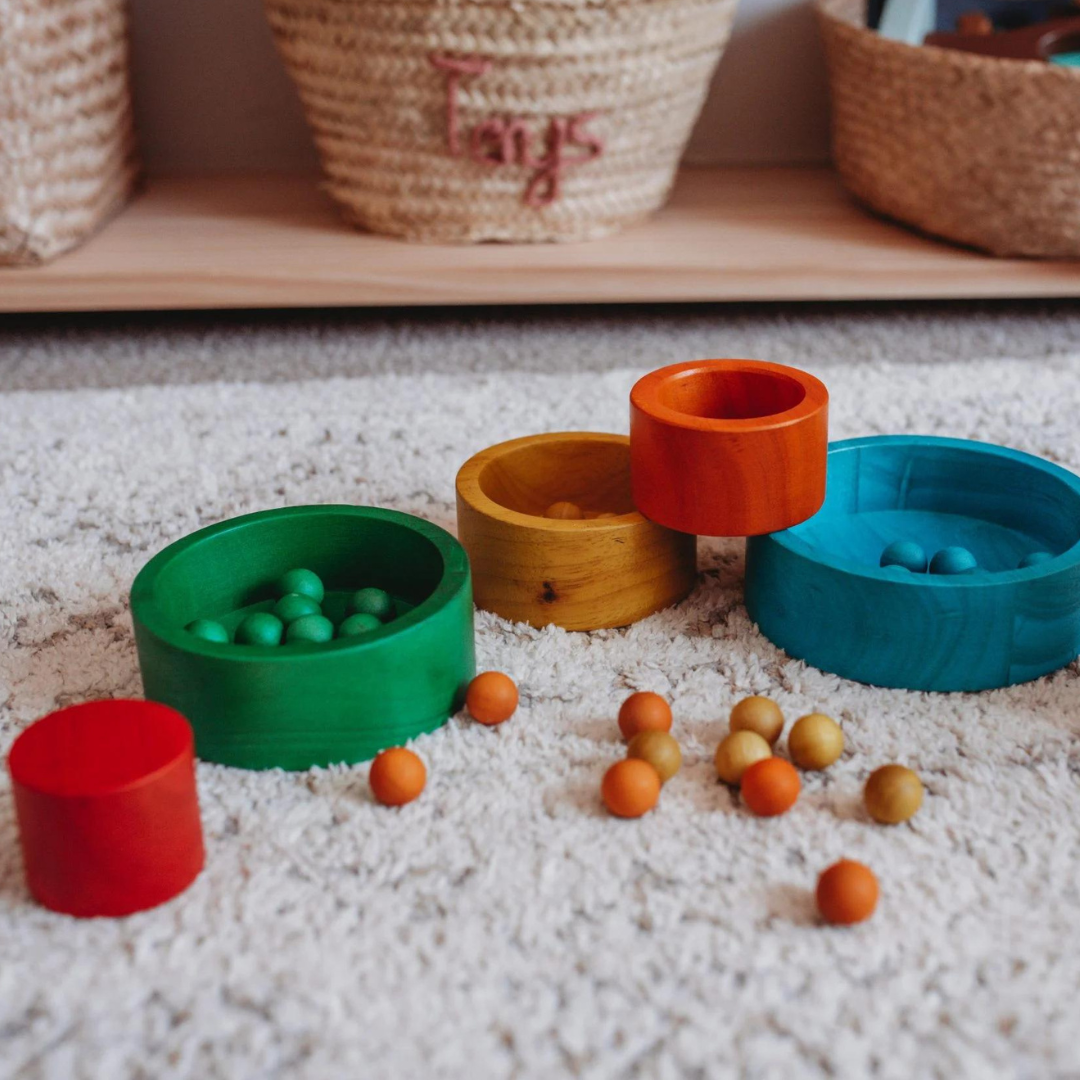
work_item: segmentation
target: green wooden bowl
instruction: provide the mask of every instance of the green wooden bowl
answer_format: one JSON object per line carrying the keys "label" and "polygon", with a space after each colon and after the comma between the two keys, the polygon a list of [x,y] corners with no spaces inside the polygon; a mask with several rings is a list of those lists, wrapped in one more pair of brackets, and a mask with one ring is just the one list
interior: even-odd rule
{"label": "green wooden bowl", "polygon": [[[447,531],[422,519],[386,509],[334,505],[284,508],[250,514],[200,530],[160,551],[137,575],[131,591],[131,608],[146,698],[172,706],[191,721],[200,759],[241,767],[297,769],[369,759],[380,750],[442,725],[461,705],[466,687],[475,672],[471,578],[466,552]],[[231,631],[249,612],[270,610],[277,598],[275,580],[295,566],[318,573],[327,588],[322,611],[337,624],[344,615],[352,591],[369,585],[384,589],[396,600],[397,618],[360,638],[339,639],[323,644],[293,643],[270,647],[204,641],[184,629],[194,619],[215,619]]]}

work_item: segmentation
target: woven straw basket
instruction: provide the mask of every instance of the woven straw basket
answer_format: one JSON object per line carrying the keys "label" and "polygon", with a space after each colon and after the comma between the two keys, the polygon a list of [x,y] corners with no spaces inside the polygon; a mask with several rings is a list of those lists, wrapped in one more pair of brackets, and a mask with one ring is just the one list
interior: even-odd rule
{"label": "woven straw basket", "polygon": [[444,242],[580,240],[606,234],[649,213],[664,201],[732,23],[735,0],[266,0],[268,15],[287,68],[298,87],[327,174],[329,191],[351,224],[412,239]]}
{"label": "woven straw basket", "polygon": [[124,203],[137,177],[129,86],[127,26],[124,0],[0,0],[0,265],[44,261],[78,244]]}
{"label": "woven straw basket", "polygon": [[876,210],[931,233],[999,255],[1080,257],[1080,71],[1037,61],[1005,60],[883,39],[865,27],[861,0],[819,0],[819,10],[832,92],[834,157],[840,176],[852,193]]}

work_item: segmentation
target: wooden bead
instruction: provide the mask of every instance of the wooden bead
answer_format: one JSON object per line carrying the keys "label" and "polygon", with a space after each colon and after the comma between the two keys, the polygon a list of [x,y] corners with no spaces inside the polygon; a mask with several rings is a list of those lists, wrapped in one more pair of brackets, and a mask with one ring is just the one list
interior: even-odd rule
{"label": "wooden bead", "polygon": [[924,788],[917,774],[908,768],[897,764],[889,764],[876,769],[868,778],[864,791],[864,801],[868,812],[875,821],[884,824],[898,824],[910,819],[920,808],[923,800]]}
{"label": "wooden bead", "polygon": [[788,737],[788,751],[793,762],[803,770],[824,770],[841,756],[844,746],[843,732],[837,722],[823,713],[813,713],[800,718],[793,727]]}
{"label": "wooden bead", "polygon": [[754,763],[744,772],[741,782],[741,794],[744,802],[753,813],[759,816],[777,816],[788,811],[796,803],[801,787],[798,773],[790,763],[780,758],[772,757]]}
{"label": "wooden bead", "polygon": [[873,913],[877,904],[879,893],[878,881],[872,871],[862,863],[844,859],[831,866],[820,875],[815,894],[817,906],[822,916],[827,922],[837,925],[851,925],[867,920]]}
{"label": "wooden bead", "polygon": [[631,449],[634,503],[647,518],[671,528],[710,536],[748,536],[785,529],[809,518],[821,507],[825,494],[828,391],[818,379],[795,368],[752,360],[718,359],[676,364],[654,371],[637,382],[631,392]]}
{"label": "wooden bead", "polygon": [[329,642],[334,638],[335,630],[333,623],[326,617],[316,614],[303,616],[291,622],[287,628],[285,635],[287,643],[296,643],[319,644]]}
{"label": "wooden bead", "polygon": [[879,561],[880,567],[898,566],[913,573],[923,573],[927,570],[928,562],[925,550],[918,543],[908,540],[899,540],[888,545],[883,551]]}
{"label": "wooden bead", "polygon": [[339,626],[337,632],[337,638],[349,638],[362,636],[382,628],[382,622],[375,616],[363,613],[357,613],[346,617]]}
{"label": "wooden bead", "polygon": [[372,587],[365,587],[354,592],[348,601],[348,609],[349,613],[372,615],[384,623],[393,619],[395,610],[393,600],[387,592],[381,589]]}
{"label": "wooden bead", "polygon": [[509,719],[517,708],[519,697],[518,690],[514,682],[502,672],[489,671],[477,675],[469,685],[466,696],[466,706],[471,716],[480,723],[487,725],[497,725]]}
{"label": "wooden bead", "polygon": [[[588,630],[627,625],[683,599],[696,583],[696,538],[661,527],[636,512],[630,490],[630,446],[626,436],[592,433],[555,433],[521,438],[490,447],[467,461],[456,476],[458,533],[470,557],[476,606],[510,619],[541,627],[554,624],[570,630]],[[614,516],[586,520],[546,518],[545,511],[555,501],[568,500],[580,507],[603,507]]]}
{"label": "wooden bead", "polygon": [[226,643],[230,641],[229,633],[223,625],[215,620],[205,619],[196,619],[185,627],[188,633],[202,640],[217,643]]}
{"label": "wooden bead", "polygon": [[931,574],[951,575],[966,574],[974,572],[978,565],[974,556],[968,549],[958,546],[950,546],[937,551],[930,561],[929,570]]}
{"label": "wooden bead", "polygon": [[653,692],[643,691],[632,694],[623,702],[618,715],[618,722],[623,738],[629,741],[640,732],[648,730],[670,731],[673,721],[671,707],[664,698]]}
{"label": "wooden bead", "polygon": [[301,617],[308,615],[322,615],[320,604],[311,597],[296,593],[289,593],[278,600],[273,609],[273,613],[287,626]]}
{"label": "wooden bead", "polygon": [[746,770],[754,764],[770,757],[772,752],[768,742],[760,735],[750,729],[730,733],[718,746],[715,757],[715,766],[720,779],[728,784],[736,785],[740,783]]}
{"label": "wooden bead", "polygon": [[675,738],[665,731],[655,730],[644,730],[635,735],[630,741],[627,752],[628,757],[646,761],[655,769],[663,785],[680,770],[682,759],[681,750]]}
{"label": "wooden bead", "polygon": [[775,744],[783,730],[784,722],[783,712],[770,698],[759,696],[750,696],[737,703],[731,711],[729,725],[731,731],[749,730],[758,734],[771,745]]}
{"label": "wooden bead", "polygon": [[646,761],[634,758],[629,758],[612,765],[607,771],[602,781],[601,794],[604,804],[612,814],[625,818],[641,817],[657,804],[661,787],[661,780],[655,769]]}
{"label": "wooden bead", "polygon": [[284,631],[284,625],[280,619],[268,612],[257,612],[247,615],[236,628],[235,639],[237,644],[263,646],[275,646],[280,644]]}
{"label": "wooden bead", "polygon": [[288,571],[279,578],[276,586],[279,597],[293,593],[307,596],[321,604],[324,598],[324,587],[320,578],[311,570],[300,568],[296,568]]}
{"label": "wooden bead", "polygon": [[583,519],[584,515],[580,507],[574,503],[566,501],[558,501],[549,505],[545,511],[544,516],[551,519],[574,520],[578,520]]}
{"label": "wooden bead", "polygon": [[395,747],[384,750],[375,757],[370,770],[369,782],[373,795],[378,802],[387,806],[400,806],[415,800],[422,792],[426,783],[426,767],[418,755],[404,747]]}

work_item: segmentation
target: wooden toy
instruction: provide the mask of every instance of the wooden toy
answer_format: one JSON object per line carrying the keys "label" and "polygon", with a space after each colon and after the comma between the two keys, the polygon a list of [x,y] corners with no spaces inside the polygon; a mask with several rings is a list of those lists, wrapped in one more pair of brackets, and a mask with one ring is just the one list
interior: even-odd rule
{"label": "wooden toy", "polygon": [[469,685],[466,696],[466,706],[471,716],[480,723],[487,725],[497,725],[509,719],[517,708],[519,698],[517,686],[510,678],[501,672],[489,671],[477,675]]}
{"label": "wooden toy", "polygon": [[317,614],[303,616],[290,623],[286,631],[286,642],[294,643],[321,644],[333,640],[335,633],[335,626],[327,617]]}
{"label": "wooden toy", "polygon": [[661,779],[654,767],[646,761],[635,758],[628,758],[612,765],[604,775],[601,790],[602,799],[609,812],[624,819],[641,817],[655,806],[659,798],[661,786]]}
{"label": "wooden toy", "polygon": [[[844,677],[882,686],[941,691],[975,691],[1028,681],[1071,662],[1080,652],[1080,479],[1065,469],[1023,453],[984,443],[916,436],[884,436],[833,443],[829,456],[828,498],[819,514],[793,529],[747,541],[746,607],[764,635],[792,656]],[[910,539],[929,552],[962,545],[977,559],[978,573],[916,574],[878,566],[882,549],[896,538]],[[1017,570],[1021,557],[1034,550],[1053,552],[1053,559]]]}
{"label": "wooden toy", "polygon": [[872,915],[877,905],[879,889],[876,877],[870,869],[863,864],[852,860],[843,859],[826,869],[820,876],[817,884],[815,896],[818,909],[825,921],[835,925],[853,925],[864,921]]}
{"label": "wooden toy", "polygon": [[778,705],[770,699],[762,696],[750,696],[737,703],[731,711],[729,722],[730,731],[750,730],[756,733],[766,740],[770,746],[774,745],[781,735],[784,725],[784,716]]}
{"label": "wooden toy", "polygon": [[298,619],[310,615],[321,615],[321,605],[310,597],[297,593],[290,593],[282,597],[274,606],[272,613],[287,626]]}
{"label": "wooden toy", "polygon": [[348,604],[348,611],[352,614],[360,614],[371,615],[385,623],[393,619],[395,611],[393,600],[385,590],[372,587],[365,587],[353,593]]}
{"label": "wooden toy", "polygon": [[[131,608],[146,697],[175,707],[190,719],[201,759],[242,767],[303,769],[316,765],[367,760],[379,750],[440,726],[463,703],[466,686],[474,673],[473,612],[468,561],[463,549],[448,532],[426,521],[390,510],[349,506],[308,506],[262,511],[203,529],[164,549],[143,568],[132,587]],[[272,648],[204,642],[182,629],[195,618],[212,618],[230,629],[252,612],[269,612],[279,598],[282,568],[303,564],[326,584],[323,613],[335,625],[345,620],[348,599],[361,584],[376,584],[393,596],[399,617],[379,629],[319,645],[287,644]]]}
{"label": "wooden toy", "polygon": [[[32,894],[45,908],[80,917],[121,916],[162,904],[188,887],[203,867],[204,852],[195,781],[192,730],[182,715],[162,705],[143,701],[109,700],[77,705],[57,711],[34,723],[14,741],[8,760],[27,881]],[[204,649],[212,646],[193,638]]]}
{"label": "wooden toy", "polygon": [[663,785],[681,769],[682,755],[678,742],[667,732],[653,729],[641,731],[630,740],[627,752],[628,757],[646,761],[655,769]]}
{"label": "wooden toy", "polygon": [[785,528],[807,519],[819,509],[825,494],[828,392],[818,379],[794,368],[751,360],[703,360],[664,367],[640,379],[631,391],[631,462],[634,503],[646,518],[673,529],[712,536],[747,536]]}
{"label": "wooden toy", "polygon": [[897,764],[889,764],[881,767],[874,771],[868,779],[864,791],[864,803],[871,817],[880,824],[898,824],[910,819],[920,808],[923,800],[924,788],[917,774],[910,769]]}
{"label": "wooden toy", "polygon": [[220,643],[227,643],[231,640],[228,631],[218,622],[208,619],[197,619],[189,623],[186,630],[200,639]]}
{"label": "wooden toy", "polygon": [[375,616],[363,613],[356,613],[343,620],[337,630],[337,636],[341,638],[357,637],[382,628],[382,622]]}
{"label": "wooden toy", "polygon": [[749,809],[758,816],[778,816],[788,811],[796,802],[802,785],[797,772],[788,761],[775,757],[770,757],[750,765],[742,775],[740,786],[742,799]]}
{"label": "wooden toy", "polygon": [[926,553],[920,545],[911,540],[898,540],[888,545],[884,550],[879,561],[880,567],[899,566],[913,573],[923,573],[927,571],[929,563]]}
{"label": "wooden toy", "polygon": [[974,572],[978,566],[977,561],[972,553],[962,546],[950,546],[937,551],[930,561],[929,572],[933,574],[965,574]]}
{"label": "wooden toy", "polygon": [[788,750],[793,763],[804,770],[822,770],[834,763],[842,755],[844,744],[843,732],[837,722],[825,714],[813,713],[800,718],[795,724],[788,737]]}
{"label": "wooden toy", "polygon": [[383,805],[397,807],[413,801],[422,793],[426,783],[426,767],[418,755],[405,747],[393,747],[381,751],[372,762],[369,774],[369,784],[376,800]]}
{"label": "wooden toy", "polygon": [[747,730],[734,731],[723,739],[718,746],[715,756],[715,766],[720,779],[727,784],[734,785],[740,784],[745,773],[752,765],[771,757],[772,751],[767,740],[755,731]]}
{"label": "wooden toy", "polygon": [[1049,561],[1055,557],[1052,553],[1044,551],[1034,551],[1023,556],[1017,565],[1018,569],[1025,569],[1030,567],[1037,566]]}
{"label": "wooden toy", "polygon": [[622,703],[618,716],[618,724],[624,739],[628,741],[640,732],[648,730],[670,731],[673,720],[671,708],[667,701],[658,694],[647,691],[640,691],[632,694]]}
{"label": "wooden toy", "polygon": [[278,617],[269,612],[252,612],[244,617],[236,629],[235,640],[237,644],[267,647],[280,644],[284,631],[284,624]]}
{"label": "wooden toy", "polygon": [[276,587],[279,596],[284,596],[290,594],[297,594],[309,597],[320,605],[324,598],[324,585],[318,575],[307,569],[297,568],[288,571],[279,578]]}
{"label": "wooden toy", "polygon": [[562,501],[558,501],[550,505],[545,511],[544,516],[552,519],[575,520],[583,519],[586,515],[582,512],[581,508],[572,502]]}
{"label": "wooden toy", "polygon": [[[696,538],[668,530],[645,519],[635,509],[630,490],[630,445],[625,436],[590,433],[557,433],[517,439],[488,448],[464,463],[457,477],[458,532],[471,560],[477,605],[503,617],[540,627],[551,624],[573,631],[626,625],[679,601],[689,593],[696,580]],[[571,500],[577,505],[617,514],[614,518],[553,519],[543,516],[553,502]]]}

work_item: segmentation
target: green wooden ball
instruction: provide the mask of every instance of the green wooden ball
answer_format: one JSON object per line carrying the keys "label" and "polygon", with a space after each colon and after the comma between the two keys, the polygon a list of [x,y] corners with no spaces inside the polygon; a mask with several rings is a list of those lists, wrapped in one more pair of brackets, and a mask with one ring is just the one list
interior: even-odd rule
{"label": "green wooden ball", "polygon": [[301,568],[295,568],[288,571],[279,578],[276,585],[277,590],[280,596],[294,593],[309,597],[317,603],[321,604],[324,598],[325,593],[322,581],[316,574],[309,570]]}
{"label": "green wooden ball", "polygon": [[274,606],[273,612],[287,626],[298,619],[308,615],[322,615],[321,606],[311,597],[296,593],[290,593],[282,597]]}
{"label": "green wooden ball", "polygon": [[381,628],[382,624],[380,620],[374,616],[364,613],[356,613],[346,618],[338,627],[337,636],[341,638],[357,637]]}
{"label": "green wooden ball", "polygon": [[332,622],[324,616],[315,614],[309,614],[297,619],[288,626],[286,633],[286,640],[290,643],[324,643],[332,640],[334,636],[334,627]]}
{"label": "green wooden ball", "polygon": [[394,616],[394,603],[388,593],[381,589],[370,587],[357,590],[350,599],[348,609],[350,613],[366,614],[371,615],[383,622],[391,620]]}
{"label": "green wooden ball", "polygon": [[223,625],[215,620],[205,619],[197,619],[187,625],[185,629],[194,636],[206,641],[218,643],[226,643],[230,641],[229,633]]}
{"label": "green wooden ball", "polygon": [[263,646],[275,646],[280,644],[284,630],[284,625],[278,617],[268,612],[256,612],[248,615],[243,619],[237,628],[234,641],[239,644]]}

